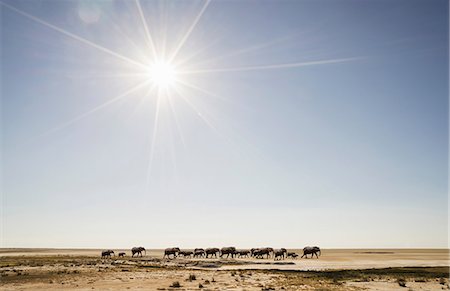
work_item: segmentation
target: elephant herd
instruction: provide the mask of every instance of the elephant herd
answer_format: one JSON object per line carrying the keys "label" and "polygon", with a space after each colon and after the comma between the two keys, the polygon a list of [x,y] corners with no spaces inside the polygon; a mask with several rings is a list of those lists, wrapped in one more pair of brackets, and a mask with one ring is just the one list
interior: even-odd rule
{"label": "elephant herd", "polygon": [[[177,247],[173,247],[165,249],[163,258],[173,259],[177,257],[192,258],[230,258],[248,258],[252,257],[257,259],[272,258],[275,260],[281,260],[288,258],[296,259],[299,255],[294,252],[288,252],[288,250],[284,248],[278,249],[274,249],[270,247],[260,248],[253,248],[249,250],[239,250],[234,247],[212,248],[202,249],[204,248],[197,248],[192,251],[190,250],[182,250]],[[302,257],[308,258],[309,254],[313,259],[314,255],[318,258],[321,253],[320,248],[316,246],[312,247],[308,246],[304,248]],[[132,257],[143,257],[142,251],[146,254],[146,249],[143,247],[134,247],[131,249]],[[101,258],[111,258],[111,254],[115,256],[114,250],[104,250],[101,254]],[[127,253],[121,252],[117,254],[120,257],[124,257]]]}
{"label": "elephant herd", "polygon": [[[166,258],[170,259],[178,257],[208,258],[230,258],[247,258],[251,257],[259,259],[268,258],[274,258],[274,260],[281,260],[287,258],[296,259],[299,255],[294,252],[288,252],[286,248],[274,249],[269,247],[261,248],[253,248],[249,250],[239,250],[234,247],[212,248],[202,249],[204,248],[197,248],[192,251],[185,250],[181,250],[177,247],[165,249],[163,258]],[[308,255],[311,255],[311,259],[315,255],[318,258],[321,253],[320,248],[316,246],[312,247],[308,247],[303,248],[303,254],[301,258],[308,258]]]}
{"label": "elephant herd", "polygon": [[[142,258],[142,253],[143,251],[146,255],[146,249],[143,247],[133,247],[131,250],[132,256],[133,258],[136,254],[136,257],[141,256]],[[101,258],[111,258],[111,254],[115,256],[115,252],[112,250],[105,250],[101,252]],[[119,252],[118,255],[118,257],[125,257],[126,253],[124,252]]]}

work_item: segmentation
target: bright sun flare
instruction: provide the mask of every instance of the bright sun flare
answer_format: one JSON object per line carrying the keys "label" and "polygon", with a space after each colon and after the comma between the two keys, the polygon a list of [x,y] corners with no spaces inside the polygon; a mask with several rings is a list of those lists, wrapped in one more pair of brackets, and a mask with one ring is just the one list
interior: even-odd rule
{"label": "bright sun flare", "polygon": [[[184,35],[178,42],[169,44],[170,50],[168,55],[164,52],[158,50],[158,43],[164,43],[166,39],[164,34],[163,39],[154,38],[148,24],[145,13],[141,6],[141,0],[134,0],[149,47],[143,47],[142,51],[150,50],[152,53],[147,57],[145,62],[140,62],[131,57],[121,54],[99,44],[91,41],[19,9],[0,0],[0,7],[6,7],[40,24],[102,52],[117,59],[120,63],[125,62],[136,67],[136,75],[142,80],[133,87],[111,98],[107,101],[49,130],[45,134],[63,129],[76,122],[126,97],[147,87],[147,96],[154,96],[156,100],[151,144],[149,152],[147,175],[147,185],[149,185],[151,170],[158,130],[158,125],[161,118],[160,109],[161,104],[166,104],[170,107],[174,117],[174,121],[181,140],[183,139],[178,123],[176,114],[171,102],[163,103],[159,102],[159,97],[175,95],[183,99],[204,122],[215,132],[219,134],[210,120],[198,108],[188,92],[193,90],[204,95],[223,98],[183,79],[187,75],[204,74],[224,72],[241,72],[267,70],[298,68],[306,66],[320,65],[347,62],[360,59],[355,57],[351,58],[326,59],[286,63],[230,67],[196,69],[197,64],[192,62],[195,55],[180,62],[179,56],[183,54],[183,45],[187,42],[209,4],[211,0],[203,1],[203,5]],[[251,52],[272,45],[272,40],[270,42],[232,52],[228,57]],[[226,54],[217,58],[226,58]],[[188,63],[188,71],[184,63]],[[187,87],[190,91],[184,91]],[[170,88],[175,90],[165,90]],[[119,73],[118,77],[123,76]]]}
{"label": "bright sun flare", "polygon": [[174,84],[176,80],[176,71],[173,65],[172,66],[169,62],[163,61],[159,61],[150,66],[149,69],[148,73],[150,79],[153,84],[160,88],[165,88],[174,85]]}

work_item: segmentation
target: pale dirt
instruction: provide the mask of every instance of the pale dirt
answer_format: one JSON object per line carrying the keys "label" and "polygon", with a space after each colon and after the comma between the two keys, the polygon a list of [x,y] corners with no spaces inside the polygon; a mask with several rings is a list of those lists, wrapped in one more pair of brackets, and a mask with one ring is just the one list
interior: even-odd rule
{"label": "pale dirt", "polygon": [[[293,270],[315,270],[338,269],[358,269],[377,268],[419,266],[423,267],[430,266],[450,266],[449,249],[324,249],[319,259],[289,259],[278,262],[281,265],[272,265],[276,262],[272,259],[260,259],[248,258],[236,259],[237,262],[245,262],[245,266],[239,265],[231,265],[223,266],[222,269],[270,269]],[[99,256],[102,250],[98,249],[0,249],[0,257],[11,256],[87,256],[92,257]],[[163,250],[152,249],[147,251],[146,257],[155,258],[163,258]],[[128,257],[131,255],[130,250],[120,249],[114,249],[117,255],[120,252],[126,252]],[[195,259],[199,261],[215,262],[217,260],[211,259]],[[293,251],[301,255],[303,251],[296,249],[289,249],[289,252]],[[253,262],[256,264],[248,264],[248,262]],[[283,264],[287,262],[291,264]]]}

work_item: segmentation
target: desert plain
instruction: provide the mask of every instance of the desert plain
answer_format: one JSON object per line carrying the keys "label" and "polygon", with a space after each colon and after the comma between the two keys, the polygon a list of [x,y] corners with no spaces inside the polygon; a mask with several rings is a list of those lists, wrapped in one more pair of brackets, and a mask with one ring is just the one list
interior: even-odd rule
{"label": "desert plain", "polygon": [[[320,258],[286,259],[282,260],[247,258],[185,258],[163,259],[163,250],[151,249],[142,257],[132,258],[130,250],[114,249],[116,255],[110,259],[100,259],[101,249],[18,249],[0,249],[0,290],[7,290],[323,290],[449,290],[449,249],[323,249]],[[126,252],[126,256],[120,258],[116,256],[120,252]],[[288,249],[302,255],[302,250]]]}

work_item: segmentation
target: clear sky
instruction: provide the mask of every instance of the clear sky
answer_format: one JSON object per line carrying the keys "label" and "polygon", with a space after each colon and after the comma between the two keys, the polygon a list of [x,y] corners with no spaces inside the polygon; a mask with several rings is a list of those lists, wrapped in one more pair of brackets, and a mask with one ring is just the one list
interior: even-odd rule
{"label": "clear sky", "polygon": [[198,247],[233,245],[240,247],[267,246],[292,248],[315,244],[324,247],[447,247],[448,239],[448,1],[433,0],[361,1],[352,0],[286,1],[23,1],[1,0],[2,138],[2,247],[127,247],[142,245],[150,249],[169,246]]}

